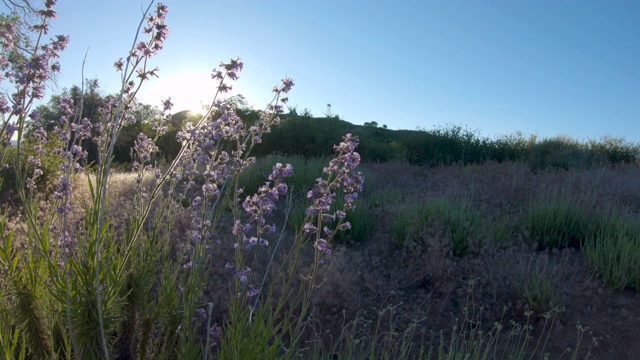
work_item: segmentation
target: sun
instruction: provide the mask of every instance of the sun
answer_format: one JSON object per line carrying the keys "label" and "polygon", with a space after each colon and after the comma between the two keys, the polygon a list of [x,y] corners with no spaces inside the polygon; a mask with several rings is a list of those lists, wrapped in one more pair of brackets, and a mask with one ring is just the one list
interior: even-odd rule
{"label": "sun", "polygon": [[205,107],[211,103],[216,92],[216,83],[211,78],[209,73],[197,71],[183,71],[183,72],[162,76],[158,79],[155,79],[141,89],[138,98],[143,102],[157,107],[161,102],[169,97],[174,105],[172,111],[174,113],[186,110],[190,111],[194,114],[206,112]]}

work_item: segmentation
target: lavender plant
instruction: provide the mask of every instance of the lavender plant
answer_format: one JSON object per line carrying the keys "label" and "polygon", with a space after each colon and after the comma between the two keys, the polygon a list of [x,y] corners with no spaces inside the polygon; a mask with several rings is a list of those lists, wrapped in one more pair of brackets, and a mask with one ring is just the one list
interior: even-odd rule
{"label": "lavender plant", "polygon": [[[247,250],[255,247],[258,252],[261,245],[266,245],[261,236],[264,232],[275,231],[274,225],[265,225],[262,215],[269,212],[277,195],[285,195],[288,188],[277,179],[290,175],[291,167],[277,164],[269,177],[270,182],[261,187],[258,195],[247,197],[243,204],[244,209],[249,215],[249,223],[236,222],[234,232],[238,238],[235,271],[238,296],[232,299],[230,311],[230,321],[224,331],[230,335],[222,340],[220,358],[244,359],[258,352],[268,358],[276,357],[291,358],[298,356],[296,349],[300,346],[301,337],[307,327],[312,291],[317,286],[316,279],[317,272],[323,261],[323,257],[331,254],[330,243],[339,231],[348,229],[350,224],[344,221],[346,212],[354,208],[354,202],[362,188],[363,176],[354,170],[360,161],[360,155],[355,150],[359,141],[348,133],[335,148],[337,155],[323,171],[324,177],[318,178],[314,187],[306,195],[312,201],[306,212],[305,225],[299,230],[291,247],[284,251],[284,258],[267,282],[267,272],[273,261],[273,253],[258,287],[252,284],[257,255],[250,267],[243,265],[247,259]],[[302,247],[307,244],[313,245],[314,252],[313,263],[302,268],[301,263]],[[339,193],[344,197],[344,207],[336,210],[331,208]],[[303,283],[294,283],[302,277]],[[248,233],[257,235],[248,238]],[[256,206],[263,203],[268,206]]]}
{"label": "lavender plant", "polygon": [[[0,94],[0,170],[8,167],[5,161],[8,147],[13,136],[17,134],[18,140],[12,162],[16,176],[17,190],[24,204],[26,221],[28,226],[25,232],[31,241],[38,244],[45,242],[48,229],[42,230],[38,221],[37,204],[38,199],[36,181],[43,173],[39,156],[46,153],[47,134],[42,131],[36,131],[33,136],[35,141],[34,154],[26,160],[32,167],[29,173],[25,172],[22,157],[24,152],[21,145],[24,133],[25,123],[28,117],[37,118],[38,114],[30,111],[34,101],[43,98],[46,82],[61,69],[57,59],[68,43],[68,37],[59,34],[48,42],[44,39],[49,29],[49,22],[57,16],[53,8],[55,1],[46,1],[43,9],[33,11],[38,20],[29,24],[20,22],[16,16],[4,17],[0,20],[0,37],[2,41],[2,50],[0,54],[0,81],[7,83],[12,90],[10,95]],[[48,331],[49,320],[43,297],[45,286],[41,278],[47,267],[41,257],[26,265],[28,257],[21,254],[13,241],[13,232],[5,227],[6,217],[0,219],[0,233],[3,239],[1,260],[3,264],[2,295],[3,317],[9,320],[3,328],[3,339],[22,337],[22,349],[28,348],[30,353],[43,358],[52,355],[52,348],[48,346],[50,335]],[[31,39],[21,32],[25,26],[34,35]],[[2,348],[18,348],[14,345],[3,344]],[[43,221],[48,225],[52,217],[49,217]],[[18,330],[16,324],[21,325],[23,330]]]}
{"label": "lavender plant", "polygon": [[[62,115],[52,134],[40,129],[34,131],[35,153],[43,156],[49,136],[56,135],[62,142],[54,154],[61,159],[60,176],[50,197],[39,191],[36,180],[42,173],[38,156],[27,158],[32,170],[28,174],[20,161],[26,121],[40,117],[30,109],[34,101],[42,98],[47,81],[61,69],[56,61],[69,39],[60,35],[44,44],[50,20],[55,19],[55,0],[46,0],[44,8],[34,13],[42,20],[28,29],[36,36],[26,49],[15,44],[16,24],[4,18],[0,24],[2,80],[8,80],[15,88],[10,102],[0,94],[2,166],[10,139],[17,134],[16,160],[11,164],[18,175],[16,183],[24,209],[24,227],[10,230],[5,217],[0,218],[0,253],[2,296],[0,300],[0,349],[7,355],[41,358],[211,358],[210,337],[220,338],[219,357],[245,358],[246,351],[263,350],[275,354],[298,345],[321,258],[331,253],[330,242],[337,232],[351,227],[344,219],[362,188],[363,178],[355,169],[360,161],[357,138],[348,133],[336,148],[337,154],[307,196],[311,201],[304,227],[296,236],[293,246],[283,250],[284,259],[274,272],[270,272],[282,234],[269,255],[268,234],[276,233],[277,225],[268,222],[279,200],[290,193],[285,180],[294,174],[292,165],[277,163],[265,183],[249,196],[239,184],[240,174],[255,161],[250,152],[277,123],[294,81],[286,77],[273,91],[274,97],[255,124],[247,125],[222,95],[232,89],[228,82],[237,79],[244,65],[238,57],[212,71],[212,78],[218,82],[216,94],[207,111],[196,124],[188,123],[176,138],[183,146],[173,162],[165,170],[158,167],[156,140],[166,132],[172,104],[169,98],[162,103],[162,114],[153,127],[155,136],[139,135],[131,152],[135,192],[132,209],[121,229],[110,216],[111,167],[115,142],[126,124],[134,123],[135,98],[142,85],[159,74],[159,68],[151,68],[150,61],[162,48],[170,30],[165,23],[168,6],[149,3],[128,56],[113,63],[120,75],[121,90],[99,110],[97,123],[82,117],[82,100],[76,107],[68,96],[60,99]],[[224,210],[230,208],[235,255],[228,263],[232,293],[227,324],[222,328],[211,324],[212,310],[218,299],[205,299],[207,276],[218,245],[227,240],[221,234]],[[178,214],[187,210],[190,228],[184,239],[175,239],[171,230]],[[89,138],[98,145],[99,155],[95,169],[87,170],[87,153],[80,144]],[[312,241],[315,261],[304,269],[300,285],[302,247]],[[91,195],[81,201],[74,200],[74,188],[84,181]],[[258,260],[264,254],[270,259],[260,278],[256,275]],[[343,209],[335,211],[330,208],[339,193],[344,199]],[[207,319],[207,333],[201,334],[200,318]],[[276,297],[275,289],[283,284],[283,292]],[[18,233],[24,242],[14,241]],[[246,336],[260,331],[259,337]],[[237,343],[241,337],[248,346]]]}

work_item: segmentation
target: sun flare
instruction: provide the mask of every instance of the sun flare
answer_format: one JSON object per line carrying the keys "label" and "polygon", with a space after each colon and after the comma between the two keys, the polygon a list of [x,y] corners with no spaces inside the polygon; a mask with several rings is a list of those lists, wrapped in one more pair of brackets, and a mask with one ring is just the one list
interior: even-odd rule
{"label": "sun flare", "polygon": [[210,104],[216,92],[216,84],[211,78],[209,73],[192,71],[167,76],[156,79],[156,83],[141,91],[139,98],[144,102],[152,105],[159,106],[160,102],[169,97],[174,105],[172,110],[174,113],[185,110],[188,110],[195,114],[204,112],[204,107]]}

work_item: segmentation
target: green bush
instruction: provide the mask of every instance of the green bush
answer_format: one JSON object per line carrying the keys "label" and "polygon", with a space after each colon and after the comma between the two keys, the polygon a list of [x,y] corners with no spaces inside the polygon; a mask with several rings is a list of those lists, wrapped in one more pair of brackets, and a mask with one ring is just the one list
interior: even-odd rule
{"label": "green bush", "polygon": [[488,225],[490,228],[492,239],[495,244],[502,245],[506,245],[510,243],[513,239],[514,231],[514,227],[510,219],[506,218],[499,218],[488,222]]}
{"label": "green bush", "polygon": [[292,165],[294,169],[294,175],[287,180],[287,184],[297,192],[305,192],[312,188],[317,178],[321,176],[323,170],[330,158],[305,158],[299,155],[268,155],[263,157],[258,158],[255,163],[241,173],[239,177],[239,186],[247,190],[252,192],[262,185],[268,180],[268,176],[272,170],[272,166],[277,163],[287,164],[288,163]]}
{"label": "green bush", "polygon": [[534,135],[530,135],[529,137],[525,137],[523,133],[519,132],[502,136],[494,140],[491,149],[491,159],[498,162],[507,161],[525,161],[529,156],[532,149],[536,145],[537,137]]}
{"label": "green bush", "polygon": [[582,250],[588,260],[608,284],[613,288],[627,288],[640,289],[640,226],[627,219],[615,216],[606,219],[600,229],[589,234],[586,239],[585,244]]}
{"label": "green bush", "polygon": [[[370,204],[364,198],[351,212],[347,213],[345,220],[349,222],[352,228],[341,232],[336,236],[335,240],[340,243],[349,242],[359,242],[365,240],[370,234],[377,222],[376,215],[372,209]],[[340,208],[344,201],[340,198],[336,203],[336,208]]]}
{"label": "green bush", "polygon": [[393,219],[391,227],[391,236],[395,244],[403,247],[408,245],[413,242],[417,232],[416,225],[417,215],[420,210],[419,204],[412,204],[408,205],[402,205],[397,207],[393,215]]}
{"label": "green bush", "polygon": [[341,134],[352,131],[355,126],[347,122],[333,117],[325,118],[301,118],[293,117],[287,118],[284,115],[280,126],[274,128],[270,133],[265,135],[261,146],[255,149],[256,156],[263,156],[273,154],[296,155],[302,156],[306,158],[329,156],[333,154],[333,145],[340,142]]}
{"label": "green bush", "polygon": [[640,145],[629,142],[623,138],[619,138],[608,136],[603,136],[598,141],[594,140],[590,140],[588,143],[589,148],[594,152],[600,154],[612,164],[625,163],[629,164],[636,163],[640,157]]}
{"label": "green bush", "polygon": [[[113,161],[117,163],[132,164],[131,151],[139,134],[142,133],[152,138],[155,136],[150,124],[139,121],[137,122],[124,125],[119,136],[114,145],[113,156]],[[175,139],[175,135],[174,133],[173,141],[177,143]]]}
{"label": "green bush", "polygon": [[[370,203],[363,199],[359,199],[359,204],[351,211],[347,213],[345,220],[351,224],[351,229],[339,231],[334,239],[335,243],[359,242],[367,239],[377,222],[376,215]],[[289,215],[288,224],[293,231],[298,231],[304,225],[304,221],[306,217],[306,209],[311,203],[300,195],[300,199],[294,202],[295,204]],[[339,194],[331,207],[333,211],[340,209],[344,206],[344,201]]]}
{"label": "green bush", "polygon": [[[63,143],[55,133],[48,133],[49,138],[47,142],[44,146],[46,153],[42,155],[37,154],[33,148],[36,144],[36,140],[29,138],[24,140],[21,145],[20,153],[22,172],[27,179],[32,176],[34,168],[27,160],[30,156],[40,159],[41,165],[42,175],[36,179],[36,185],[41,189],[50,192],[53,188],[61,173],[60,167],[63,161],[62,157],[55,154],[54,150],[63,148]],[[5,162],[9,166],[4,169],[0,170],[0,176],[2,187],[1,191],[16,193],[16,175],[15,170],[17,150],[14,146],[7,149]]]}
{"label": "green bush", "polygon": [[180,151],[182,146],[182,144],[176,140],[177,133],[181,130],[179,129],[169,129],[167,133],[159,137],[156,143],[161,154],[167,162],[173,161]]}
{"label": "green bush", "polygon": [[450,246],[452,255],[463,256],[474,246],[481,247],[486,239],[488,232],[480,216],[470,205],[463,201],[453,202],[446,198],[437,198],[428,201],[423,204],[413,204],[398,207],[392,226],[392,236],[395,242],[403,246],[422,248],[428,251],[431,239],[451,241],[445,246]]}
{"label": "green bush", "polygon": [[565,201],[547,202],[542,201],[531,206],[525,215],[523,227],[528,233],[528,236],[531,243],[536,245],[541,249],[552,248],[579,247],[593,230],[594,225],[598,223],[598,217],[590,214],[577,205]]}
{"label": "green bush", "polygon": [[[293,113],[283,115],[282,125],[267,135],[256,154],[262,156],[275,154],[298,155],[307,158],[330,155],[339,133],[351,132],[360,138],[359,152],[364,162],[378,162],[405,161],[415,165],[438,166],[457,164],[476,164],[488,161],[517,161],[528,162],[533,169],[570,169],[575,168],[588,169],[608,164],[635,163],[640,157],[640,145],[629,142],[623,139],[606,136],[596,141],[581,142],[568,136],[558,136],[540,140],[534,135],[527,136],[520,132],[501,136],[491,139],[481,135],[479,130],[472,130],[461,125],[449,124],[428,130],[391,130],[368,125],[360,126],[333,117],[325,118],[302,117]],[[160,139],[161,148],[164,152],[164,139]]]}
{"label": "green bush", "polygon": [[601,154],[591,151],[588,146],[566,136],[559,136],[554,138],[544,140],[538,143],[533,146],[529,155],[529,163],[532,168],[537,169],[547,169],[547,168],[568,170],[574,168],[586,169],[603,165],[607,161]]}
{"label": "green bush", "polygon": [[543,276],[532,277],[529,282],[525,283],[522,288],[524,295],[531,310],[532,310],[536,313],[540,313],[548,311],[559,305],[556,299],[555,299],[559,294],[555,288],[554,288],[552,280]]}
{"label": "green bush", "polygon": [[310,203],[306,198],[302,198],[300,195],[299,198],[294,200],[294,205],[289,214],[288,223],[287,225],[296,233],[300,231],[304,224],[306,217],[306,210]]}

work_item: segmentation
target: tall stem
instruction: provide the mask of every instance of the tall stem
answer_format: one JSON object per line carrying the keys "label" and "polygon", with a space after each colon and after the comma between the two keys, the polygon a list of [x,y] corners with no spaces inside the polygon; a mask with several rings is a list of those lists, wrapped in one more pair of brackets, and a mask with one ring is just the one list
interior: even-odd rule
{"label": "tall stem", "polygon": [[[102,306],[101,286],[100,277],[101,245],[105,222],[106,224],[105,213],[107,190],[107,185],[110,171],[110,167],[114,148],[118,130],[123,117],[123,104],[124,100],[125,84],[123,79],[123,81],[118,100],[118,106],[115,117],[113,122],[113,126],[109,140],[109,146],[104,165],[101,166],[100,184],[102,188],[99,193],[100,199],[98,214],[98,224],[95,254],[95,284],[97,311],[99,325],[101,346],[105,360],[110,358],[105,334],[103,313]],[[140,30],[150,9],[155,0],[151,0],[149,5],[145,11],[137,29],[132,48],[133,52]],[[128,71],[129,62],[128,61],[125,73]]]}

